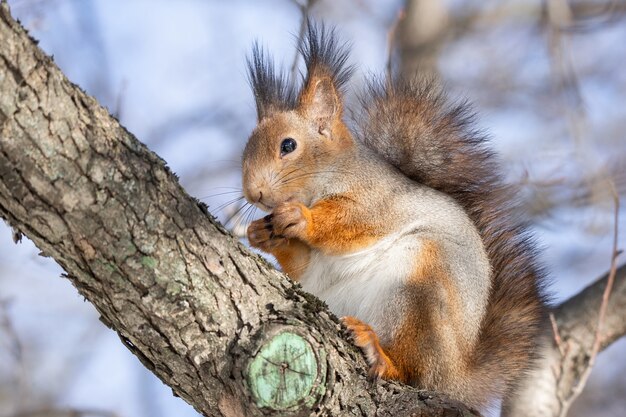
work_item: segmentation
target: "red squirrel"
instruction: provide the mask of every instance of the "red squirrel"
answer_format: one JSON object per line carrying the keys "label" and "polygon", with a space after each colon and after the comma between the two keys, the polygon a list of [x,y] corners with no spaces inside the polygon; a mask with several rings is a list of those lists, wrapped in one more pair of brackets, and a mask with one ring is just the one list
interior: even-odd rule
{"label": "red squirrel", "polygon": [[451,104],[433,81],[390,79],[371,82],[351,130],[344,121],[343,90],[353,69],[347,65],[348,48],[338,41],[334,30],[310,23],[300,52],[306,65],[306,74],[299,90],[275,69],[264,52],[256,45],[248,62],[250,80],[256,102],[258,122],[243,152],[243,183],[245,199],[271,214],[250,224],[247,235],[251,245],[274,256],[290,278],[327,303],[329,309],[342,319],[369,363],[371,375],[445,393],[473,407],[482,408],[495,399],[511,396],[519,380],[532,364],[545,315],[545,299],[542,293],[543,276],[531,235],[513,213],[511,189],[501,181],[499,169],[483,135],[472,127],[473,115],[466,104]]}

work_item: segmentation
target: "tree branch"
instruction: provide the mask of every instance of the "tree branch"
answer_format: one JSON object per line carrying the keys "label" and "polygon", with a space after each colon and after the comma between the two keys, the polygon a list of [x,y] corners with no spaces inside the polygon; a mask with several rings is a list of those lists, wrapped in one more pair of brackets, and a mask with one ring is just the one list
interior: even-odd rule
{"label": "tree branch", "polygon": [[[609,272],[597,281],[586,288],[578,294],[560,305],[555,311],[559,325],[559,331],[562,339],[566,340],[571,339],[586,346],[593,345],[595,330],[597,324],[599,311],[599,302],[602,298],[607,283]],[[616,272],[614,285],[608,305],[603,329],[600,340],[600,350],[603,350],[618,339],[626,334],[626,264],[618,268]]]}
{"label": "tree branch", "polygon": [[299,414],[368,416],[437,415],[477,415],[456,402],[393,383],[367,381],[363,356],[346,340],[337,321],[319,300],[307,294],[257,256],[251,254],[206,212],[206,208],[184,192],[174,175],[157,156],[140,143],[90,97],[66,79],[53,62],[12,18],[4,0],[0,9],[0,214],[16,231],[29,237],[45,255],[55,258],[79,292],[95,306],[105,324],[118,332],[123,343],[161,380],[205,416],[226,416],[295,415]]}
{"label": "tree branch", "polygon": [[[530,374],[516,398],[511,400],[507,416],[522,417],[534,417],[559,416],[562,405],[559,399],[566,398],[586,369],[594,348],[599,313],[604,293],[609,277],[609,272],[575,296],[558,306],[553,312],[560,343],[555,342],[555,333],[546,328],[545,345],[540,355],[541,359],[536,369]],[[626,333],[626,263],[616,270],[615,279],[606,310],[600,340],[599,350],[603,350]]]}

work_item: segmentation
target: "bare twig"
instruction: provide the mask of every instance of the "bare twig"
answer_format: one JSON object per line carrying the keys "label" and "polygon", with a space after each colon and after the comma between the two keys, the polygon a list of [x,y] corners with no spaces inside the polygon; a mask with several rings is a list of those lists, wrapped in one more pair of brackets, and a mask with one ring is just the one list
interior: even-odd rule
{"label": "bare twig", "polygon": [[564,344],[560,335],[560,334],[556,320],[553,312],[550,312],[549,317],[552,327],[555,342],[561,354],[561,356],[565,356],[565,351]]}
{"label": "bare twig", "polygon": [[43,409],[31,411],[27,411],[14,414],[12,417],[118,417],[118,414],[110,411],[95,409],[49,409]]}
{"label": "bare twig", "polygon": [[2,299],[4,300],[0,300],[0,329],[5,333],[6,337],[2,339],[7,341],[9,351],[17,362],[21,362],[23,358],[23,347],[19,337],[9,317],[8,308],[11,300]]}
{"label": "bare twig", "polygon": [[613,0],[604,4],[595,4],[591,3],[585,4],[579,4],[578,7],[568,2],[563,2],[563,7],[567,9],[570,19],[566,22],[556,25],[556,27],[559,31],[578,32],[587,32],[607,25],[616,21],[624,15],[624,10],[625,2],[622,0]]}
{"label": "bare twig", "polygon": [[602,297],[602,301],[599,313],[595,336],[594,343],[590,360],[589,368],[592,367],[598,352],[599,352],[602,338],[602,329],[610,296],[613,286],[617,269],[617,259],[620,253],[618,249],[619,225],[619,210],[620,206],[619,197],[612,182],[609,181],[609,185],[614,201],[614,219],[613,242],[610,271],[605,290]]}
{"label": "bare twig", "polygon": [[571,133],[578,148],[582,145],[586,124],[586,115],[584,109],[584,102],[580,90],[579,81],[569,55],[569,35],[562,33],[558,28],[571,22],[572,18],[571,12],[566,0],[546,0],[546,7],[548,22],[548,35],[551,67],[557,84],[557,91],[565,97],[566,103],[566,114],[569,121]]}
{"label": "bare twig", "polygon": [[[519,210],[537,223],[548,219],[553,223],[567,223],[573,221],[561,215],[558,209],[586,209],[594,207],[600,200],[604,202],[608,198],[612,205],[611,193],[607,191],[606,182],[611,181],[618,194],[622,195],[626,194],[626,166],[623,162],[609,159],[604,165],[596,169],[589,169],[585,172],[572,173],[565,177],[562,173],[570,162],[570,158],[564,158],[565,162],[557,164],[552,172],[543,173],[541,178],[532,178],[526,168],[522,171],[518,179],[514,181],[515,186],[523,189],[522,198]],[[579,217],[575,225],[579,226],[584,223]],[[610,229],[612,229],[612,219],[608,219]]]}
{"label": "bare twig", "polygon": [[405,11],[402,7],[398,12],[396,17],[392,23],[387,33],[387,57],[386,70],[388,79],[392,79],[392,67],[393,55],[398,28],[401,22],[405,17]]}
{"label": "bare twig", "polygon": [[[603,336],[602,332],[609,300],[615,279],[617,268],[617,259],[620,253],[618,249],[619,223],[619,197],[613,184],[609,180],[609,186],[613,196],[614,202],[614,216],[613,245],[611,257],[610,268],[606,286],[603,293],[598,315],[598,319],[594,336],[594,340],[587,363],[577,382],[571,389],[568,396],[561,398],[560,390],[557,390],[560,407],[559,417],[565,417],[573,403],[582,392],[585,386],[593,368],[598,354],[600,350]],[[553,320],[553,328],[556,328],[556,322],[551,314],[551,320]],[[560,382],[560,378],[557,378],[557,386]],[[558,328],[555,334],[558,335]],[[557,345],[561,351],[561,346]]]}
{"label": "bare twig", "polygon": [[15,401],[14,405],[18,410],[26,401],[29,383],[28,378],[29,376],[26,369],[26,365],[24,359],[24,346],[13,323],[10,318],[9,309],[10,300],[4,299],[0,299],[0,331],[7,337],[2,337],[0,340],[5,340],[7,344],[7,348],[10,354],[14,359],[16,367],[14,385],[13,389],[16,394],[14,399]]}
{"label": "bare twig", "polygon": [[300,8],[301,14],[301,21],[296,42],[297,47],[294,56],[290,70],[290,82],[294,84],[297,76],[298,67],[299,55],[298,49],[303,42],[308,20],[310,10],[317,1],[318,0],[306,0],[303,2],[296,0],[292,1]]}

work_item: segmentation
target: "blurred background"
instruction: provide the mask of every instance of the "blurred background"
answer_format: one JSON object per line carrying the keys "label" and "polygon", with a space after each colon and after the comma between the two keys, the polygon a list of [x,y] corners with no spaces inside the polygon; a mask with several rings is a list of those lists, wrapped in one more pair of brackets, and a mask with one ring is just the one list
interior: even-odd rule
{"label": "blurred background", "polygon": [[[169,163],[189,193],[209,204],[209,209],[239,235],[246,225],[236,203],[228,203],[240,196],[239,156],[255,121],[255,107],[246,79],[245,56],[257,38],[289,72],[299,73],[294,51],[304,13],[337,26],[342,37],[353,44],[351,60],[358,68],[350,87],[358,91],[367,77],[385,72],[388,66],[403,74],[436,73],[445,82],[452,98],[468,98],[479,112],[478,126],[489,133],[505,167],[508,180],[520,185],[524,213],[533,224],[553,281],[552,289],[557,302],[570,297],[609,269],[615,223],[613,190],[626,196],[626,2],[622,0],[474,0],[346,0],[342,1],[238,0],[8,0],[11,10],[67,75],[119,118],[121,123]],[[95,310],[59,275],[63,272],[52,260],[38,256],[38,250],[27,240],[14,245],[10,229],[0,222],[0,416],[109,416],[128,417],[193,416],[197,414],[143,367],[110,330],[100,323]],[[626,409],[626,343],[623,339],[602,353],[586,389],[570,412],[572,416],[623,416]],[[619,225],[626,230],[625,210],[621,210]],[[626,247],[623,232],[617,246]]]}

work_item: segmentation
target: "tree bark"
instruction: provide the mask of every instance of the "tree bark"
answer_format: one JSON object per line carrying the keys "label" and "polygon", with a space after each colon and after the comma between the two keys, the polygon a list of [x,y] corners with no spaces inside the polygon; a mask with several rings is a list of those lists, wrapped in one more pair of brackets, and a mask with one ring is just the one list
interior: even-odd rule
{"label": "tree bark", "polygon": [[316,415],[385,416],[478,415],[462,405],[435,394],[384,381],[372,382],[366,378],[366,365],[359,351],[348,340],[337,320],[318,299],[304,292],[261,258],[253,254],[219,225],[202,204],[187,195],[163,161],[122,127],[96,101],[67,80],[53,62],[12,18],[5,1],[0,5],[0,214],[15,230],[33,240],[44,256],[51,256],[66,270],[66,276],[83,296],[97,308],[104,323],[118,333],[123,343],[159,378],[204,416]]}

